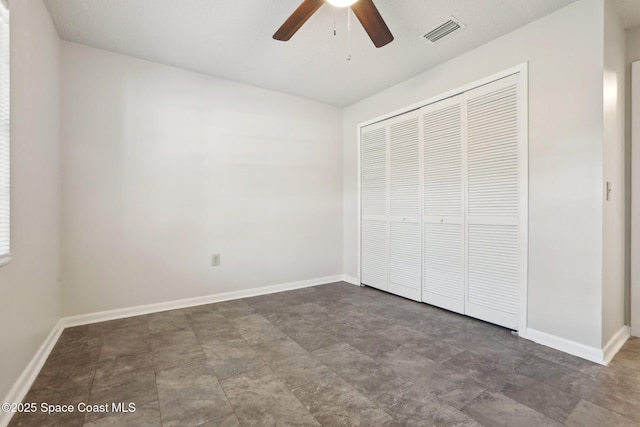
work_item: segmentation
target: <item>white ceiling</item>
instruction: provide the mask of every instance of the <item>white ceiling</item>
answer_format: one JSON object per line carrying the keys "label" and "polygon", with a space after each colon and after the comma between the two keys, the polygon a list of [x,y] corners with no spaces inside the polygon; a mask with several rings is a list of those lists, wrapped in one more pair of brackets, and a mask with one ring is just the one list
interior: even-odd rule
{"label": "white ceiling", "polygon": [[[271,36],[299,4],[300,0],[44,0],[62,39],[100,48],[323,102],[338,106],[346,106],[483,44],[575,1],[569,0],[373,0],[395,37],[393,43],[376,50],[356,18],[351,19],[351,46],[349,50],[347,36],[347,10],[323,5],[289,42],[274,41]],[[468,27],[434,44],[425,41],[419,36],[453,15]],[[624,7],[636,9],[640,0],[617,0]],[[338,35],[333,35],[334,16]],[[348,53],[352,55],[351,61],[345,60]]]}

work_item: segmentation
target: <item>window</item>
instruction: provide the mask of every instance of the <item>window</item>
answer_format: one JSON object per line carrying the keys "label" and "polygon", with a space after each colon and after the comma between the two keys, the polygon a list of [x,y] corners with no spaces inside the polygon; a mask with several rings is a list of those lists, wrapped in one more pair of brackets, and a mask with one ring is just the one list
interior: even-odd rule
{"label": "window", "polygon": [[0,265],[7,263],[10,255],[10,138],[10,54],[9,31],[9,12],[8,7],[4,0],[0,0]]}

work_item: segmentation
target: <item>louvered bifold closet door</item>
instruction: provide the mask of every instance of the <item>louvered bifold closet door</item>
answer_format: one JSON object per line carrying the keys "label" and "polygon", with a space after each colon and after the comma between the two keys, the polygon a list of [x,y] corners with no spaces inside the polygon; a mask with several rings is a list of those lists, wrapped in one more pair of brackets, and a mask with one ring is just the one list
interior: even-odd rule
{"label": "louvered bifold closet door", "polygon": [[464,259],[464,221],[463,120],[462,96],[456,96],[425,107],[420,110],[423,122],[424,192],[423,242],[424,246],[423,265],[423,301],[455,312],[464,313],[465,266]]}
{"label": "louvered bifold closet door", "polygon": [[387,174],[388,152],[388,136],[386,123],[367,126],[361,130],[361,269],[361,283],[384,290],[388,290],[388,179]]}
{"label": "louvered bifold closet door", "polygon": [[466,314],[513,329],[517,329],[520,270],[519,266],[520,188],[519,178],[520,170],[519,149],[520,119],[518,113],[518,81],[515,75],[465,93],[467,128],[467,274],[467,293],[465,307]]}
{"label": "louvered bifold closet door", "polygon": [[420,120],[417,112],[410,112],[389,120],[389,192],[390,196],[389,237],[389,292],[418,301],[421,301],[421,244],[420,221],[421,210],[420,181],[421,173],[420,136]]}

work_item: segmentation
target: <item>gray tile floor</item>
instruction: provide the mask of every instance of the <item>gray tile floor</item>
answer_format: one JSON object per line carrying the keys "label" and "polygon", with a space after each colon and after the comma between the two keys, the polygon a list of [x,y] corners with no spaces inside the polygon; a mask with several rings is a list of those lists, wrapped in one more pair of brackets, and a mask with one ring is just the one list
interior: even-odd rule
{"label": "gray tile floor", "polygon": [[[109,412],[23,413],[14,416],[11,426],[354,426],[541,426],[554,425],[581,426],[615,426],[640,425],[640,339],[631,339],[607,368],[521,339],[502,328],[368,288],[340,283],[66,329],[24,401],[34,403],[108,405]],[[112,403],[135,404],[135,412],[113,412]]]}

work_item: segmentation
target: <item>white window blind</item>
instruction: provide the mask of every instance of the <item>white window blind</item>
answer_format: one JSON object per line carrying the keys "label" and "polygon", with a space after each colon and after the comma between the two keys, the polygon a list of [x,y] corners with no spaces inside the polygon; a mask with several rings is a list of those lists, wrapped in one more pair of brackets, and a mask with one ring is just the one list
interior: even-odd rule
{"label": "white window blind", "polygon": [[10,253],[10,144],[10,63],[9,22],[9,11],[4,1],[0,0],[0,262],[9,257]]}

